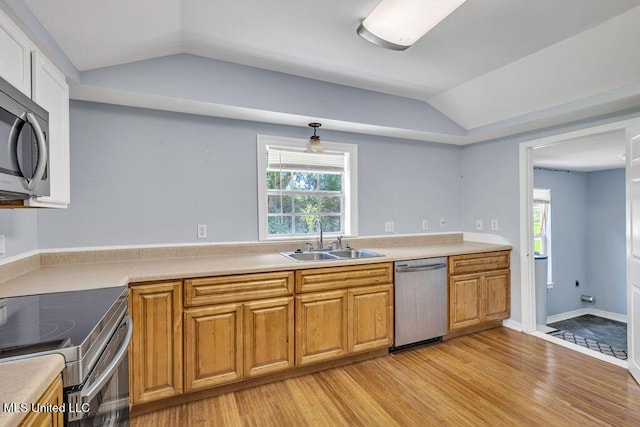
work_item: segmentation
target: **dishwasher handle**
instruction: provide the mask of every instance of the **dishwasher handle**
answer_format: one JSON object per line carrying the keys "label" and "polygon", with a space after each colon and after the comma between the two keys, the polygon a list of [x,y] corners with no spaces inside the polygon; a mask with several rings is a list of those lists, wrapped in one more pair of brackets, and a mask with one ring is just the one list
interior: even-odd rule
{"label": "dishwasher handle", "polygon": [[395,267],[395,271],[398,273],[408,272],[423,271],[427,271],[440,269],[448,267],[446,263],[437,263],[439,264],[422,265],[410,266],[406,264],[400,264]]}

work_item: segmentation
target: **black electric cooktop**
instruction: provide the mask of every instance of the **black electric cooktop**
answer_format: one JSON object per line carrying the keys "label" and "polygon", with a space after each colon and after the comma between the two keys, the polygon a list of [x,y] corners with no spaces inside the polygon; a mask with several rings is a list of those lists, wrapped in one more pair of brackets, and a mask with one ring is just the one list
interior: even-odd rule
{"label": "black electric cooktop", "polygon": [[[0,359],[79,345],[86,339],[108,310],[123,292],[126,287],[112,287],[89,290],[74,291],[14,297],[0,299]],[[1,323],[6,315],[6,323]]]}

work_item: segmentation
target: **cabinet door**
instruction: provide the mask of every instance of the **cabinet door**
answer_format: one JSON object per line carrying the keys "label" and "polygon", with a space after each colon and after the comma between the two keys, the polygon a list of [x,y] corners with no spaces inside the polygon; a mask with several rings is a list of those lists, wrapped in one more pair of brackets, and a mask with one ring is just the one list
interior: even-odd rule
{"label": "cabinet door", "polygon": [[483,316],[484,320],[499,320],[508,318],[510,315],[510,270],[499,270],[494,272],[485,273],[484,277],[483,308]]}
{"label": "cabinet door", "polygon": [[0,9],[0,59],[0,76],[26,95],[31,98],[31,55],[32,45],[29,40],[7,16]]}
{"label": "cabinet door", "polygon": [[370,350],[378,348],[390,347],[393,342],[393,310],[392,285],[380,285],[349,290],[349,352],[357,352]]}
{"label": "cabinet door", "polygon": [[238,380],[243,377],[242,319],[242,304],[227,304],[208,307],[196,308],[185,310],[185,387],[187,391],[209,387]]}
{"label": "cabinet door", "polygon": [[182,393],[182,304],[181,281],[152,284],[133,285],[130,291],[130,311],[133,323],[133,333],[130,348],[130,390],[132,403],[142,403],[176,395]]}
{"label": "cabinet door", "polygon": [[33,53],[32,69],[33,87],[33,99],[49,112],[49,162],[50,196],[42,197],[25,202],[28,206],[66,208],[70,201],[69,111],[69,88],[64,75],[45,57],[38,51]]}
{"label": "cabinet door", "polygon": [[481,297],[482,274],[474,274],[472,275],[450,276],[449,291],[449,326],[450,330],[457,329],[478,324],[481,320]]}
{"label": "cabinet door", "polygon": [[296,366],[301,366],[322,361],[338,358],[348,353],[347,342],[347,319],[348,311],[346,291],[325,292],[313,293],[296,297],[295,324],[296,322]]}
{"label": "cabinet door", "polygon": [[288,297],[245,303],[244,308],[244,342],[245,376],[250,377],[285,370],[294,366],[294,305],[292,297]]}
{"label": "cabinet door", "polygon": [[[29,412],[20,424],[20,426],[39,427],[63,427],[64,423],[64,412],[44,411],[39,411],[37,412]],[[63,403],[63,390],[61,377],[59,375],[43,394],[37,403],[46,408],[49,405],[60,407]]]}

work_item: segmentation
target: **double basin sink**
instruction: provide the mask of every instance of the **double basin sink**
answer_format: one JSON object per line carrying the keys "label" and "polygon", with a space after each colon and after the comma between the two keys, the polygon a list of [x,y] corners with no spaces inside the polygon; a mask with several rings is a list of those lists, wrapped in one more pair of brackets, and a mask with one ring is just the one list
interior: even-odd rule
{"label": "double basin sink", "polygon": [[385,256],[368,250],[358,249],[341,249],[343,250],[323,251],[303,251],[299,250],[294,252],[282,252],[281,254],[290,259],[301,262],[312,261],[333,260],[356,259],[378,257]]}

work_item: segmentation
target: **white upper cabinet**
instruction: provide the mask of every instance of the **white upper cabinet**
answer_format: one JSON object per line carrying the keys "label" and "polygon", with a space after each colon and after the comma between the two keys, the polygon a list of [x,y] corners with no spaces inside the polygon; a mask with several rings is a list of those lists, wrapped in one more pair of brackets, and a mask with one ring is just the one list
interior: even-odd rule
{"label": "white upper cabinet", "polygon": [[28,96],[31,97],[31,51],[35,48],[28,37],[0,10],[0,76]]}
{"label": "white upper cabinet", "polygon": [[48,137],[50,158],[49,168],[50,184],[50,196],[31,199],[26,204],[33,207],[67,207],[70,201],[69,130],[69,87],[63,74],[40,52],[34,51],[32,57],[32,99],[49,112],[49,133]]}
{"label": "white upper cabinet", "polygon": [[24,93],[45,109],[49,114],[49,163],[50,196],[31,199],[24,201],[24,206],[37,207],[66,208],[70,201],[69,108],[69,88],[64,74],[45,56],[37,48],[31,41],[1,9],[0,11],[0,76]]}

